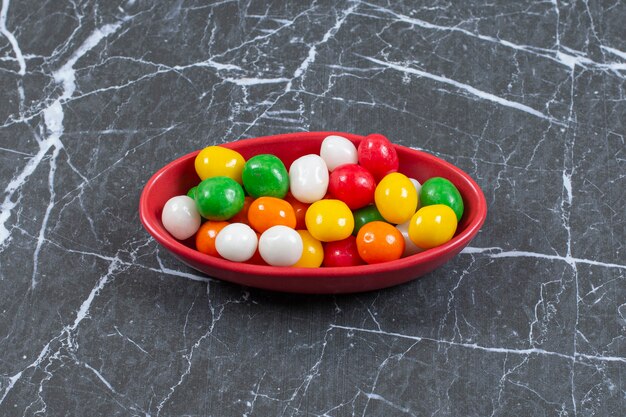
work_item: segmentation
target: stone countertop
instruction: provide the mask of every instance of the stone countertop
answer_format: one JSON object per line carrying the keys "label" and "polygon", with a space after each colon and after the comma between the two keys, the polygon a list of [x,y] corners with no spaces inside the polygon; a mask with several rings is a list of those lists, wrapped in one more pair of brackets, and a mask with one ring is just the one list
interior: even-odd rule
{"label": "stone countertop", "polygon": [[[626,234],[625,230],[626,180],[626,3],[622,2],[425,2],[396,1],[238,2],[146,1],[54,2],[3,0],[0,15],[0,200],[0,415],[5,416],[543,416],[622,416],[626,414]],[[430,152],[466,170],[483,187],[490,210],[485,225],[470,247],[443,267],[409,284],[371,293],[339,296],[284,295],[245,288],[209,278],[189,269],[159,247],[142,228],[137,213],[139,194],[150,175],[174,158],[208,145],[269,134],[319,130],[385,134],[394,142]]]}

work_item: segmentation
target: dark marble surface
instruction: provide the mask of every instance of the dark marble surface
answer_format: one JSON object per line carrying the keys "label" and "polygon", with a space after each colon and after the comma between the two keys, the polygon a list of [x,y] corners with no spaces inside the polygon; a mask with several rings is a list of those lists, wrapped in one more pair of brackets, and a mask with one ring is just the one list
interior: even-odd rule
{"label": "dark marble surface", "polygon": [[[591,416],[626,415],[626,234],[625,230],[626,150],[626,5],[623,1],[515,2],[376,1],[250,2],[49,1],[3,0],[0,16],[0,188],[0,415],[5,416]],[[380,292],[345,296],[291,296],[248,289],[199,276],[160,248],[141,227],[137,213],[138,197],[146,179],[168,161],[205,145],[269,134],[308,130],[336,130],[365,134],[377,131],[404,145],[425,149],[465,169],[484,189],[490,209],[486,225],[467,250],[444,267],[416,281]]]}

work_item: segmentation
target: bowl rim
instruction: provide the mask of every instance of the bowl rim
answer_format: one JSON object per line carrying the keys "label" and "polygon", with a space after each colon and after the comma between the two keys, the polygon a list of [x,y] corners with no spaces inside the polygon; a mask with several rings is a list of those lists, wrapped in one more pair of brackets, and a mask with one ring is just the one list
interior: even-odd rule
{"label": "bowl rim", "polygon": [[[154,173],[144,186],[139,200],[139,217],[144,227],[155,240],[171,252],[185,259],[217,269],[228,271],[233,273],[291,278],[337,279],[362,275],[373,275],[430,263],[447,254],[460,252],[477,234],[486,219],[487,209],[486,199],[480,187],[468,174],[454,165],[431,154],[408,147],[392,143],[396,150],[417,154],[422,158],[431,160],[462,176],[469,184],[476,201],[475,207],[465,229],[460,233],[444,244],[413,255],[389,262],[343,267],[302,268],[298,267],[280,267],[234,262],[204,254],[183,244],[170,235],[160,224],[160,219],[149,210],[150,195],[155,191],[155,183],[174,166],[187,163],[190,158],[194,158],[201,150],[193,151],[170,162]],[[294,138],[320,140],[319,137],[337,135],[356,140],[363,140],[364,136],[344,132],[326,131],[299,132],[243,139],[218,145],[228,148],[236,148],[249,144],[262,145]]]}

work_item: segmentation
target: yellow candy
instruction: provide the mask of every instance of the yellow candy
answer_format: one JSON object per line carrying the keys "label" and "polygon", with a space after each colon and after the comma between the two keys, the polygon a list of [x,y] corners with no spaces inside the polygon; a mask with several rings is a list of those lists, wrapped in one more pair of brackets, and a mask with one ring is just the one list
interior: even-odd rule
{"label": "yellow candy", "polygon": [[293,265],[294,267],[313,268],[317,268],[321,266],[323,260],[324,254],[323,248],[321,242],[313,237],[307,230],[297,230],[297,233],[301,236],[303,244],[303,250],[301,258],[297,263]]}
{"label": "yellow candy", "polygon": [[444,244],[452,238],[457,228],[457,219],[454,211],[446,205],[439,204],[424,207],[418,210],[413,216],[410,221],[408,230],[409,238],[419,247],[423,249],[429,249]]}
{"label": "yellow candy", "polygon": [[418,201],[418,196],[415,187],[408,177],[400,173],[395,172],[387,175],[380,181],[375,190],[375,203],[378,210],[385,220],[391,223],[400,224],[408,221],[417,209]]}
{"label": "yellow candy", "polygon": [[201,151],[196,157],[195,162],[195,169],[201,180],[208,178],[219,176],[223,176],[230,177],[242,185],[242,173],[245,161],[241,154],[233,150],[218,146],[208,146]]}
{"label": "yellow candy", "polygon": [[307,210],[305,217],[305,222],[308,230],[313,237],[323,242],[330,242],[344,239],[350,236],[354,228],[354,220],[353,215],[349,208],[344,202],[334,199],[324,199],[313,203]]}

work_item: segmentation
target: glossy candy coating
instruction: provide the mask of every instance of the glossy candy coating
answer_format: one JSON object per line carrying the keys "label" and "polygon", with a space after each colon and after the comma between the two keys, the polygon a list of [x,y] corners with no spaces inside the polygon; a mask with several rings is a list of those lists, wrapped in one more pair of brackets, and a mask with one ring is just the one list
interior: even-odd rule
{"label": "glossy candy coating", "polygon": [[289,188],[289,176],[284,164],[279,158],[273,155],[265,154],[260,154],[249,159],[244,166],[242,174],[242,178],[245,189],[249,195],[255,198],[263,196],[270,196],[280,198],[284,198]]}
{"label": "glossy candy coating", "polygon": [[278,225],[270,228],[261,234],[259,241],[259,252],[264,261],[273,266],[292,266],[299,260],[302,255],[303,249],[303,243],[299,233],[293,229],[282,225]]}
{"label": "glossy candy coating", "polygon": [[296,159],[291,165],[289,170],[290,192],[296,199],[304,203],[312,203],[323,198],[327,191],[329,182],[329,176],[328,169],[323,159],[319,155],[309,154]]}
{"label": "glossy candy coating", "polygon": [[293,265],[294,267],[317,268],[321,266],[324,256],[324,250],[321,242],[313,237],[307,230],[297,230],[297,232],[301,237],[303,245],[302,255],[298,261],[298,262]]}
{"label": "glossy candy coating", "polygon": [[372,134],[365,137],[360,143],[358,147],[358,160],[359,164],[372,173],[372,174],[377,181],[381,179],[388,173],[397,171],[399,166],[399,161],[396,150],[393,145],[385,136],[378,134]]}
{"label": "glossy candy coating", "polygon": [[194,163],[196,171],[201,180],[208,178],[220,176],[225,176],[231,178],[241,184],[242,182],[242,172],[245,162],[244,158],[236,151],[219,146],[207,146],[197,155]]}
{"label": "glossy candy coating", "polygon": [[215,243],[216,249],[220,256],[226,259],[236,262],[244,262],[252,258],[257,248],[258,240],[257,235],[252,228],[245,224],[239,223],[231,223],[223,228],[217,235]]}
{"label": "glossy candy coating", "polygon": [[357,247],[361,258],[368,264],[372,264],[392,261],[400,258],[404,251],[404,239],[400,231],[390,224],[385,222],[376,221],[365,224],[360,230],[356,238]]}
{"label": "glossy candy coating", "polygon": [[423,251],[423,249],[419,247],[410,239],[408,230],[410,224],[410,220],[406,222],[398,225],[395,227],[399,230],[403,237],[405,242],[405,248],[402,257],[407,257],[419,253]]}
{"label": "glossy candy coating", "polygon": [[306,229],[306,224],[305,220],[306,212],[310,204],[301,202],[296,199],[291,193],[288,193],[285,198],[286,201],[290,203],[294,210],[296,218],[296,229]]}
{"label": "glossy candy coating", "polygon": [[313,237],[323,242],[329,242],[344,239],[351,235],[354,227],[354,219],[352,213],[346,204],[339,200],[331,199],[324,199],[316,202],[312,204],[307,211],[305,219],[307,229]]}
{"label": "glossy candy coating", "polygon": [[263,233],[268,229],[277,225],[283,225],[293,229],[296,227],[296,218],[295,213],[291,205],[285,200],[267,196],[260,197],[252,202],[248,212],[248,223],[253,229],[259,233]]}
{"label": "glossy candy coating", "polygon": [[195,241],[196,243],[196,248],[199,252],[213,256],[220,256],[215,246],[215,240],[220,231],[230,223],[223,221],[207,221],[201,225],[196,235]]}
{"label": "glossy candy coating", "polygon": [[404,175],[400,173],[392,173],[385,176],[376,187],[375,196],[376,207],[386,221],[396,224],[400,224],[408,221],[415,212],[418,204],[418,196],[415,188],[412,182]]}
{"label": "glossy candy coating", "polygon": [[202,181],[198,186],[195,199],[197,208],[201,216],[207,219],[219,221],[229,219],[239,212],[244,207],[244,192],[240,184],[231,178],[227,177],[211,177]]}
{"label": "glossy candy coating", "polygon": [[189,197],[185,195],[183,196],[176,196],[169,199],[164,206],[161,217],[162,224],[168,232],[178,240],[184,240],[194,235],[200,226],[201,220],[200,215],[196,208],[195,202]]}
{"label": "glossy candy coating", "polygon": [[346,164],[338,167],[330,174],[328,190],[333,197],[346,203],[351,210],[355,210],[365,206],[374,202],[374,195],[376,187],[376,183],[371,173],[364,168],[356,164]]}
{"label": "glossy candy coating", "polygon": [[242,208],[236,215],[229,219],[229,222],[234,223],[240,223],[249,224],[248,217],[248,212],[252,203],[255,199],[250,196],[244,196],[244,204]]}
{"label": "glossy candy coating", "polygon": [[354,220],[355,224],[353,234],[355,236],[357,235],[361,227],[366,224],[373,221],[384,221],[384,219],[378,210],[375,205],[369,205],[353,212]]}
{"label": "glossy candy coating", "polygon": [[356,238],[353,236],[349,236],[348,238],[338,241],[331,242],[324,244],[324,252],[323,267],[343,267],[363,265],[364,263],[359,254],[356,242]]}
{"label": "glossy candy coating", "polygon": [[339,166],[346,164],[356,164],[358,161],[357,149],[351,141],[341,136],[335,135],[329,135],[322,142],[320,151],[320,155],[327,165],[329,171],[333,171]]}
{"label": "glossy candy coating", "polygon": [[433,177],[424,182],[421,188],[420,195],[421,207],[437,204],[444,204],[450,207],[455,213],[458,221],[460,221],[464,211],[464,205],[462,197],[457,188],[447,179],[440,177]]}
{"label": "glossy candy coating", "polygon": [[196,190],[197,192],[197,186],[194,186],[188,190],[186,195],[194,200],[195,200]]}
{"label": "glossy candy coating", "polygon": [[410,238],[419,248],[428,249],[441,245],[447,242],[453,237],[457,227],[457,222],[456,215],[452,209],[446,205],[440,204],[421,207],[410,220],[408,232]]}

